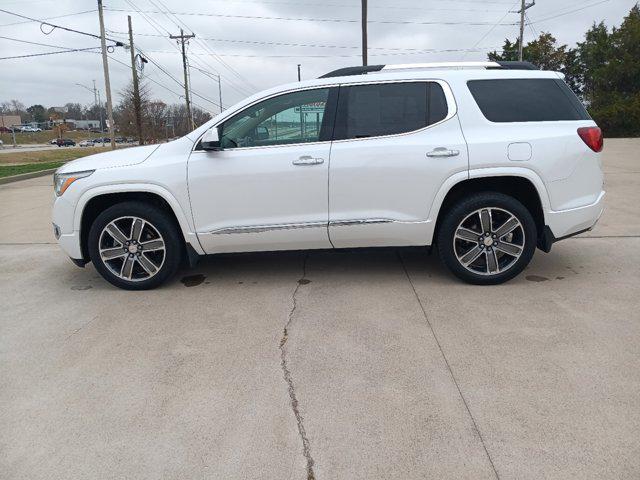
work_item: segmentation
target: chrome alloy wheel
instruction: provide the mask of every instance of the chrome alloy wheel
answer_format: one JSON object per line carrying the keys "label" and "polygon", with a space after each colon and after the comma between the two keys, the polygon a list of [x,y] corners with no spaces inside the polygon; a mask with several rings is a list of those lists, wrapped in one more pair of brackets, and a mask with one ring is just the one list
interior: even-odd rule
{"label": "chrome alloy wheel", "polygon": [[516,263],[524,251],[525,239],[524,229],[517,217],[505,209],[493,207],[487,207],[476,210],[464,218],[456,229],[453,241],[454,252],[459,263],[472,273],[483,275],[493,275],[506,271]]}
{"label": "chrome alloy wheel", "polygon": [[158,273],[164,263],[166,255],[166,249],[164,239],[157,229],[149,222],[141,218],[133,216],[118,217],[105,226],[100,235],[98,244],[100,257],[107,268],[116,276],[127,281],[140,281],[147,280]]}

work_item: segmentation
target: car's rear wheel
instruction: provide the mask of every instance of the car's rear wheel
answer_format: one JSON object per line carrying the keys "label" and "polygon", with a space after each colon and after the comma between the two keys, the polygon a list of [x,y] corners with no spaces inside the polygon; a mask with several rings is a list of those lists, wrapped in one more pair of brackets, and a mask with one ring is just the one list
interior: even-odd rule
{"label": "car's rear wheel", "polygon": [[152,205],[140,202],[124,202],[108,208],[99,215],[91,226],[88,239],[89,255],[96,269],[107,281],[120,288],[132,290],[139,290],[155,288],[175,273],[179,267],[182,254],[182,242],[176,225],[166,213]]}
{"label": "car's rear wheel", "polygon": [[447,213],[438,231],[437,244],[439,254],[446,266],[458,277],[470,283],[483,285],[503,283],[519,274],[531,260],[536,247],[536,224],[531,214],[525,206],[514,198],[500,193],[487,192],[476,194],[455,204]]}

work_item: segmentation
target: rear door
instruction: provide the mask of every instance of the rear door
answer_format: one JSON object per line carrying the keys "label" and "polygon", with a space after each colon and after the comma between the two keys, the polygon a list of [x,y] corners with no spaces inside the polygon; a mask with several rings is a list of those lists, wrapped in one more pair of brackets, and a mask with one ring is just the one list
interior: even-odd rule
{"label": "rear door", "polygon": [[441,80],[423,81],[410,81],[345,85],[340,88],[331,157],[329,183],[329,237],[336,248],[345,247],[398,245],[424,245],[430,242],[433,225],[427,219],[435,195],[445,179],[455,173],[468,170],[467,149],[456,114],[455,103],[450,88]]}

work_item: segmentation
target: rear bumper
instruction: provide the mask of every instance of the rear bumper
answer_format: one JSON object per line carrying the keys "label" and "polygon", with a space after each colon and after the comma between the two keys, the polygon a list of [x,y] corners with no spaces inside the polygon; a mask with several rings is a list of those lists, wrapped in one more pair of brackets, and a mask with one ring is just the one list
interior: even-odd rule
{"label": "rear bumper", "polygon": [[604,201],[605,193],[603,190],[594,203],[586,206],[567,210],[546,212],[547,224],[539,240],[538,247],[546,252],[550,251],[552,243],[586,232],[594,228],[604,210]]}

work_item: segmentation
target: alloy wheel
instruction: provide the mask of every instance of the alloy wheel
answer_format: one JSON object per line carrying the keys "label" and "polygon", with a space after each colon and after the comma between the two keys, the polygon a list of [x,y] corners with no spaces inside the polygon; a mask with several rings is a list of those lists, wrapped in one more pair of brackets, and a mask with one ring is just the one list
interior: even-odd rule
{"label": "alloy wheel", "polygon": [[493,275],[507,271],[515,264],[524,251],[525,239],[525,234],[523,226],[518,218],[512,213],[505,209],[494,207],[485,207],[474,211],[463,219],[456,228],[453,240],[453,249],[458,262],[466,269],[474,274],[485,275]]}
{"label": "alloy wheel", "polygon": [[102,230],[99,238],[98,247],[100,257],[105,266],[116,276],[124,280],[133,282],[147,280],[156,275],[163,266],[166,255],[166,247],[164,239],[155,226],[146,220],[135,216],[118,217],[106,225]]}

